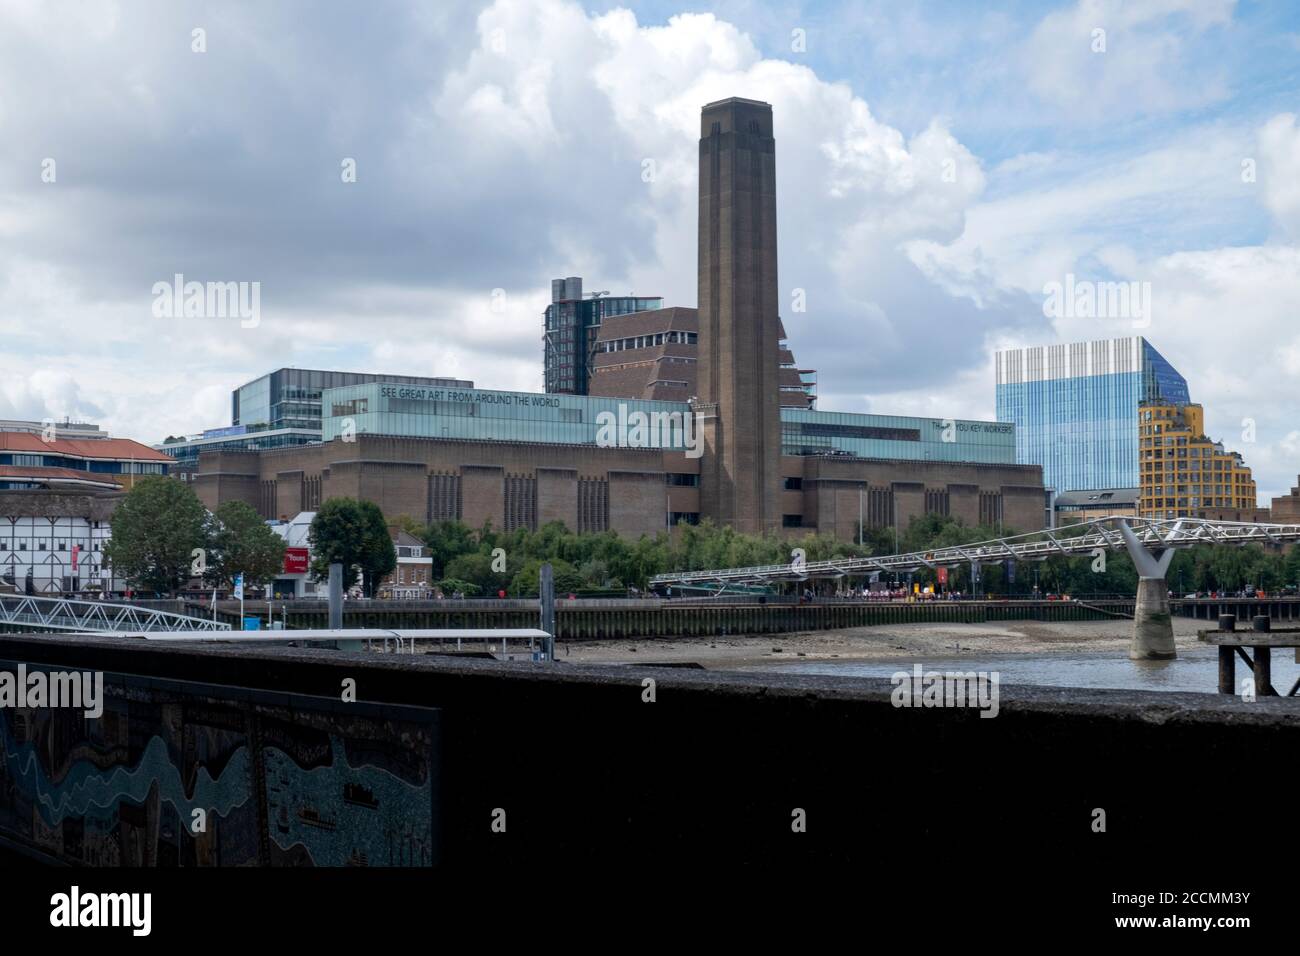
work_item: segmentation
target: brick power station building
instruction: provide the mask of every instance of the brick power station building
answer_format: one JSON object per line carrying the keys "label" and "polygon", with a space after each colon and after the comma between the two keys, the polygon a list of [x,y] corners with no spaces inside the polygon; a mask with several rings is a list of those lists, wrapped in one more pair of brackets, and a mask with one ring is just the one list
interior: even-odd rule
{"label": "brick power station building", "polygon": [[624,300],[608,308],[599,334],[582,327],[581,293],[553,292],[556,321],[548,309],[547,393],[478,390],[473,385],[372,381],[322,390],[320,442],[280,448],[202,451],[193,484],[209,509],[228,499],[245,500],[267,518],[288,518],[339,495],[374,500],[390,518],[404,514],[423,521],[450,519],[511,529],[559,520],[578,532],[611,530],[634,536],[708,518],[746,532],[804,533],[811,530],[852,539],[861,515],[866,527],[905,527],[913,517],[935,512],[1016,531],[1037,530],[1046,524],[1042,467],[1016,464],[1013,424],[817,411],[787,348],[779,308],[773,115],[769,104],[734,97],[703,107],[699,148],[698,308],[661,308],[661,299]]}

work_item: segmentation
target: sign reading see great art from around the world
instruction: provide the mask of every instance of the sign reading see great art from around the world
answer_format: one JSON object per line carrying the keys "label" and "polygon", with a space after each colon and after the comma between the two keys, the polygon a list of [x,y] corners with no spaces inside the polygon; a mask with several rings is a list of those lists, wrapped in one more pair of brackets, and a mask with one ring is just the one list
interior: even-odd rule
{"label": "sign reading see great art from around the world", "polygon": [[557,407],[561,404],[559,398],[544,394],[452,389],[409,386],[385,385],[380,388],[380,397],[425,401],[441,401],[521,406]]}

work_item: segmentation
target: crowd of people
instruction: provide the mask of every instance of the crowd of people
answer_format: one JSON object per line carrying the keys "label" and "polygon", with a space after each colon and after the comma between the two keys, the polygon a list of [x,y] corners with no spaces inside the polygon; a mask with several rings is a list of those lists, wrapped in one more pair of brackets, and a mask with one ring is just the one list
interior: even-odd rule
{"label": "crowd of people", "polygon": [[[910,598],[919,601],[952,601],[982,597],[982,595],[973,595],[957,589],[936,592],[926,589],[914,591],[905,586],[872,589],[868,587],[838,589],[832,593],[819,596],[832,597],[838,600],[889,601],[904,601]],[[805,591],[806,598],[812,598],[815,594],[809,589]]]}

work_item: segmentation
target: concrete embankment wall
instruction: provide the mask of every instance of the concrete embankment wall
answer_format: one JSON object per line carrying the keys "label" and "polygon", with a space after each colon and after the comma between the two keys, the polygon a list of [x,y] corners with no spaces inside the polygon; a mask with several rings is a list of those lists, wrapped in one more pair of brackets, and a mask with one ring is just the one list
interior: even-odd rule
{"label": "concrete embankment wall", "polygon": [[[902,623],[976,623],[1019,620],[1086,621],[1111,617],[1105,610],[1062,602],[933,602],[921,604],[849,602],[812,604],[662,601],[625,601],[557,602],[556,620],[559,640],[589,640],[658,637],[697,637],[750,634],[771,634]],[[377,601],[345,603],[343,623],[348,628],[513,628],[538,626],[538,612],[535,601],[457,601],[399,604]],[[294,602],[274,610],[275,621],[285,620],[290,629],[327,627],[327,612],[320,602]],[[266,618],[266,607],[246,608],[246,614]]]}
{"label": "concrete embankment wall", "polygon": [[[306,863],[298,838],[316,847],[321,820],[304,830],[297,816],[304,799],[279,792],[299,785],[298,770],[279,758],[283,751],[336,774],[311,809],[335,825],[321,854],[349,852],[348,825],[366,805],[330,803],[351,778],[336,765],[386,765],[417,789],[428,778],[431,833],[419,829],[425,811],[407,811],[416,832],[354,839],[375,866],[392,848],[452,866],[635,867],[638,859],[687,863],[819,864],[844,861],[879,870],[920,865],[954,893],[983,872],[981,860],[1018,854],[1050,880],[1054,868],[1185,855],[1202,863],[1242,852],[1226,838],[1253,793],[1270,802],[1265,783],[1300,743],[1300,714],[1294,701],[1243,702],[1206,695],[1001,688],[999,714],[990,720],[971,709],[894,707],[888,682],[758,673],[717,673],[664,668],[543,665],[239,646],[166,646],[137,639],[0,635],[0,670],[20,661],[57,668],[103,670],[116,690],[111,728],[66,715],[45,724],[23,719],[54,782],[87,759],[103,770],[141,767],[163,747],[168,760],[151,764],[158,779],[104,823],[69,814],[55,826],[33,822],[31,786],[9,763],[0,784],[0,838],[66,859],[116,827],[147,865],[184,862]],[[195,846],[160,798],[174,765],[190,793],[200,769],[229,783],[252,751],[250,795],[223,795],[240,821],[236,840],[210,836]],[[289,836],[277,836],[278,805],[295,813]],[[357,704],[339,702],[344,681],[355,681]],[[796,809],[806,813],[806,833],[791,829]],[[1097,809],[1105,811],[1106,833],[1093,832]],[[16,712],[0,712],[13,734]],[[216,830],[235,825],[214,816]]]}
{"label": "concrete embankment wall", "polygon": [[[1133,616],[1134,600],[1110,599],[1083,601],[933,601],[916,603],[819,601],[809,604],[723,600],[586,600],[557,602],[557,638],[566,641],[660,637],[696,637],[770,634],[911,623],[991,623],[1011,621],[1098,621]],[[536,600],[472,600],[468,601],[391,602],[387,601],[345,602],[343,626],[351,628],[515,628],[539,626]],[[1300,601],[1223,600],[1214,602],[1170,602],[1174,614],[1216,621],[1219,613],[1236,613],[1243,622],[1260,613],[1281,621],[1300,619]],[[328,625],[328,612],[322,601],[274,602],[271,613],[264,602],[247,603],[245,615],[286,622],[290,629],[323,628]],[[239,627],[238,604],[222,603],[218,609],[218,618]],[[179,611],[207,618],[212,613],[205,607],[190,604]]]}

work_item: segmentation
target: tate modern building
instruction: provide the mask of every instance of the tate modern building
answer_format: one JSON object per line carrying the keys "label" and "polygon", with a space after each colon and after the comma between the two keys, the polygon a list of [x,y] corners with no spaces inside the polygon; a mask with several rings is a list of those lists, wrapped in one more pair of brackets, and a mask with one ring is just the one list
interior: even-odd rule
{"label": "tate modern building", "polygon": [[813,531],[853,540],[860,516],[868,527],[906,527],[911,518],[935,512],[1007,530],[1032,531],[1045,526],[1042,467],[1016,462],[1018,436],[1009,420],[990,422],[846,413],[815,409],[811,373],[795,365],[778,310],[776,155],[772,108],[766,103],[733,97],[702,107],[699,150],[697,307],[664,307],[657,297],[623,297],[606,306],[560,309],[585,301],[575,280],[553,292],[546,333],[547,392],[512,392],[457,382],[377,376],[320,387],[318,420],[277,421],[272,398],[241,397],[239,425],[248,425],[254,404],[268,427],[294,425],[318,432],[304,444],[258,448],[244,435],[239,446],[217,442],[198,451],[193,487],[210,509],[231,498],[246,501],[268,519],[288,519],[338,495],[373,500],[390,517],[404,515],[426,522],[449,519],[511,530],[559,520],[577,532],[612,530],[633,537],[707,519],[743,532],[800,535]]}

